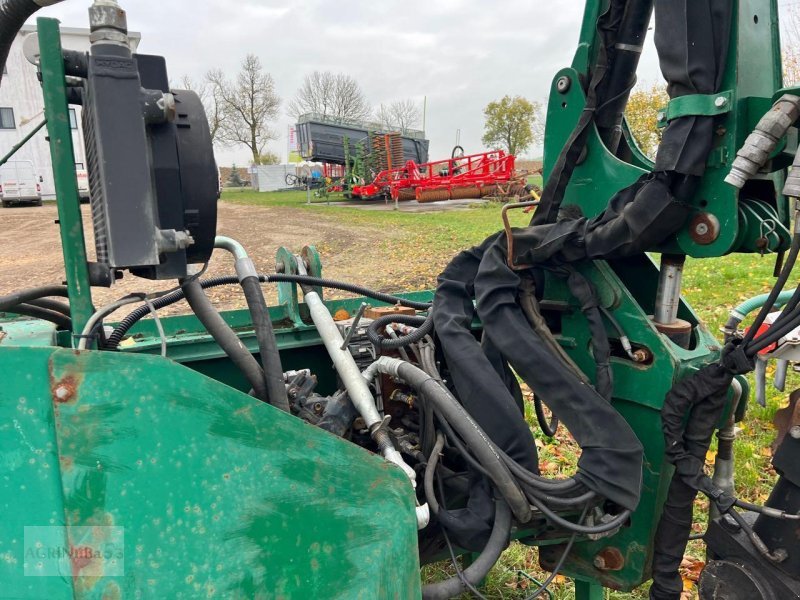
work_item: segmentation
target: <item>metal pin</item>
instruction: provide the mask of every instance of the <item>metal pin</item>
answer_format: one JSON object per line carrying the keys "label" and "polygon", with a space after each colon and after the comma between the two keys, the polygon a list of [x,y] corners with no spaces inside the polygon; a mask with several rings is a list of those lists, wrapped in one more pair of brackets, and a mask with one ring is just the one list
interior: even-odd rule
{"label": "metal pin", "polygon": [[356,315],[355,316],[352,324],[348,330],[347,334],[340,349],[345,351],[348,347],[352,337],[368,305],[366,302],[362,302]]}

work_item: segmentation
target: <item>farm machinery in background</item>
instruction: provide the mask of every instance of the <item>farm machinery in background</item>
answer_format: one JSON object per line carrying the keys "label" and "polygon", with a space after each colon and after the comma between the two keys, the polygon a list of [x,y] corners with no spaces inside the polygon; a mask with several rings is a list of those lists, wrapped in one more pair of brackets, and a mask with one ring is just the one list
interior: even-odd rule
{"label": "farm machinery in background", "polygon": [[353,198],[366,200],[378,198],[387,198],[400,201],[415,200],[421,203],[462,199],[474,199],[486,197],[523,197],[529,194],[526,178],[515,171],[515,157],[500,150],[465,156],[454,153],[453,158],[429,163],[418,164],[410,160],[400,167],[383,170],[369,184],[353,186],[350,193]]}
{"label": "farm machinery in background", "polygon": [[[361,142],[352,153],[348,141],[344,140],[345,165],[324,163],[319,167],[299,167],[300,175],[289,174],[286,178],[287,184],[296,189],[313,188],[316,197],[326,197],[337,192],[347,199],[404,201],[415,200],[421,203],[465,199],[478,199],[487,197],[510,198],[529,198],[534,187],[527,184],[527,173],[519,173],[515,167],[516,158],[500,150],[464,156],[461,146],[454,148],[451,158],[423,164],[403,158],[402,138],[399,133],[369,135],[369,153],[365,152],[365,145]],[[310,169],[311,175],[304,173]]]}
{"label": "farm machinery in background", "polygon": [[[91,49],[86,53],[62,49],[58,21],[38,19],[37,49],[28,56],[40,75],[56,190],[65,282],[0,294],[0,576],[3,594],[15,598],[449,598],[478,589],[512,538],[539,548],[539,563],[550,575],[527,595],[538,598],[560,572],[574,579],[576,600],[600,600],[606,588],[629,591],[652,579],[651,600],[678,600],[684,590],[679,568],[693,528],[695,497],[703,493],[710,507],[704,537],[709,559],[697,585],[701,600],[800,599],[800,409],[783,410],[773,463],[778,478],[763,506],[738,498],[734,478],[736,425],[748,410],[748,374],[768,358],[794,362],[800,316],[800,289],[784,292],[800,254],[800,88],[783,88],[777,6],[775,0],[588,0],[574,63],[555,74],[548,99],[542,199],[505,205],[495,234],[453,257],[430,291],[392,294],[322,277],[322,259],[313,247],[277,250],[274,273],[260,273],[240,242],[216,234],[219,180],[207,118],[198,94],[170,88],[165,58],[131,53],[125,12],[112,0],[96,0],[90,9]],[[775,256],[776,283],[770,293],[736,309],[718,342],[680,295],[686,256],[701,260],[735,253]],[[389,196],[407,190],[453,195],[508,184],[514,159],[497,152],[428,164],[427,159],[386,163],[380,183]],[[658,57],[672,97],[660,119],[665,127],[655,163],[640,152],[623,116],[654,9]],[[540,472],[537,445],[528,423],[520,379],[528,384],[543,436],[555,433],[545,405],[581,449],[575,472],[555,479]],[[95,248],[90,260],[81,212],[69,116],[69,104],[82,104]],[[6,0],[0,4],[0,71],[22,23],[51,0]],[[92,291],[124,277],[163,282],[162,292],[128,294],[97,308]],[[238,285],[248,308],[219,313],[205,290]],[[420,581],[420,564],[451,560],[455,574],[441,581]],[[512,228],[509,213],[536,205],[530,224]],[[210,261],[230,260],[229,276],[204,277]],[[185,299],[192,314],[167,317],[159,312]],[[703,470],[714,433],[719,443],[712,475]],[[263,285],[277,287],[278,306],[266,306]],[[324,299],[328,288],[356,294],[347,300]],[[126,306],[131,311],[117,322],[110,316]],[[458,553],[474,558],[461,568]],[[262,224],[279,232],[281,221]]]}

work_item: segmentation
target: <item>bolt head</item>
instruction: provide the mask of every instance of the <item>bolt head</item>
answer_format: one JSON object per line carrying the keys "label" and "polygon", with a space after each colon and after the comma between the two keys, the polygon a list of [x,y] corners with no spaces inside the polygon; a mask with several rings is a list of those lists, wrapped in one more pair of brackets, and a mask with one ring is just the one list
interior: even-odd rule
{"label": "bolt head", "polygon": [[709,232],[708,231],[709,229],[707,224],[705,223],[698,223],[695,229],[695,230],[698,235],[704,235]]}
{"label": "bolt head", "polygon": [[794,439],[800,439],[800,426],[792,426],[789,431],[789,435]]}
{"label": "bolt head", "polygon": [[566,76],[562,76],[557,80],[556,84],[556,88],[558,92],[563,94],[567,92],[571,86],[571,79]]}
{"label": "bolt head", "polygon": [[594,557],[593,562],[594,566],[598,569],[600,569],[604,570],[605,568],[605,561],[602,555],[599,554]]}
{"label": "bolt head", "polygon": [[721,96],[715,99],[715,105],[717,108],[721,108],[725,106],[728,102],[726,98]]}

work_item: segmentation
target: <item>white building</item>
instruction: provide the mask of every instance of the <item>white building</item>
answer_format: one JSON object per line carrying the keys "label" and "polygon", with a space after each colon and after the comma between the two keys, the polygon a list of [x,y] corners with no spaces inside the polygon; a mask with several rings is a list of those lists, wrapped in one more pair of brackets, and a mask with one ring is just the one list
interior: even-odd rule
{"label": "white building", "polygon": [[[0,158],[44,120],[44,106],[41,85],[38,80],[36,67],[25,58],[23,51],[23,40],[29,35],[36,35],[36,26],[24,25],[12,46],[0,87]],[[35,171],[43,177],[42,192],[45,197],[54,197],[55,191],[46,128],[38,132],[11,160],[32,161]],[[85,146],[80,126],[81,107],[70,107],[76,168],[81,170],[85,164]],[[89,51],[89,29],[61,27],[63,48],[79,51]],[[136,51],[141,40],[141,33],[130,32],[131,47]]]}

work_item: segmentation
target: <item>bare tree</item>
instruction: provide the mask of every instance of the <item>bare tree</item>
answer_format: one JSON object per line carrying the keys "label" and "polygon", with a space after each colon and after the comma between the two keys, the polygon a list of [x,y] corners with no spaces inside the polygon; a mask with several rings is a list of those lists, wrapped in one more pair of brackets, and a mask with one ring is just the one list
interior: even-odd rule
{"label": "bare tree", "polygon": [[224,104],[221,92],[224,86],[225,78],[222,69],[213,69],[208,71],[204,77],[205,93],[205,97],[203,101],[209,123],[212,140],[213,142],[222,141],[220,138]]}
{"label": "bare tree", "polygon": [[224,77],[221,70],[217,69],[208,72],[201,81],[197,81],[188,76],[182,76],[180,83],[181,89],[191,90],[197,93],[204,107],[209,124],[210,132],[213,143],[219,141],[219,132],[221,120],[221,104],[219,100],[218,88],[220,83],[224,81]]}
{"label": "bare tree", "polygon": [[255,55],[250,54],[242,61],[241,70],[234,81],[228,81],[220,70],[211,70],[206,77],[210,84],[215,101],[214,106],[219,108],[217,134],[220,140],[229,145],[243,145],[249,148],[252,153],[254,162],[258,163],[269,141],[278,138],[269,125],[277,116],[281,101],[275,90],[274,82],[271,76],[263,70],[261,62]]}
{"label": "bare tree", "polygon": [[781,21],[782,29],[781,34],[783,61],[784,85],[796,85],[800,80],[800,8],[793,5],[789,5],[783,9],[781,16]]}
{"label": "bare tree", "polygon": [[387,105],[381,104],[376,113],[376,118],[385,129],[390,129],[397,130],[404,134],[411,129],[419,128],[421,121],[421,112],[419,106],[412,99],[407,99],[393,102]]}
{"label": "bare tree", "polygon": [[288,109],[289,114],[297,118],[304,114],[315,113],[325,117],[346,120],[367,120],[371,113],[371,108],[357,81],[352,77],[342,73],[336,74],[329,72],[322,72],[316,71],[305,76],[302,86],[298,90]]}

